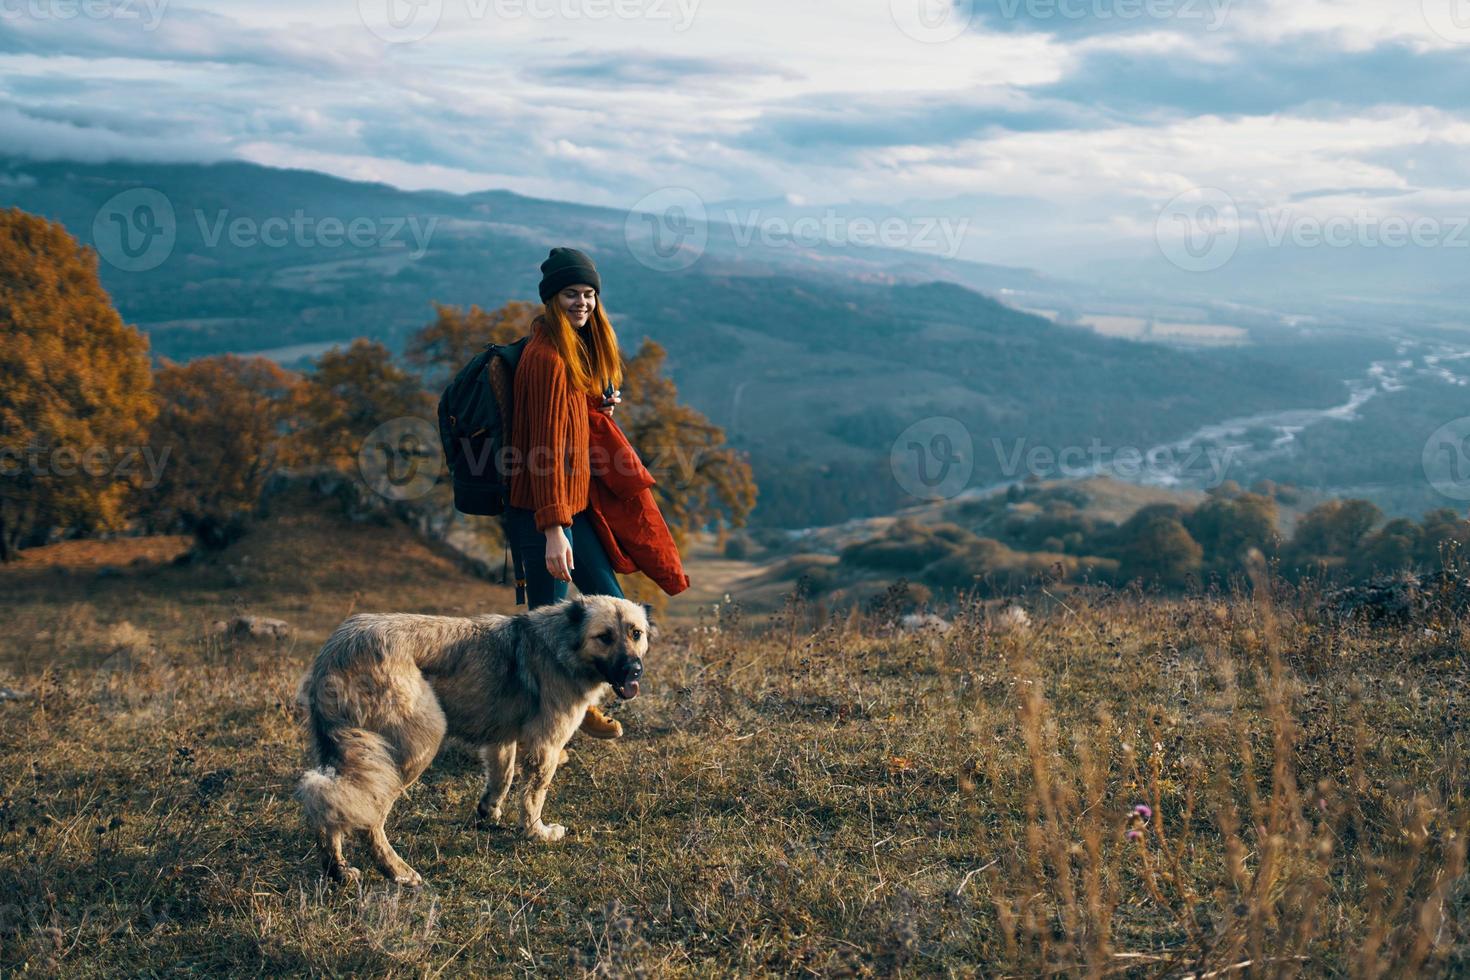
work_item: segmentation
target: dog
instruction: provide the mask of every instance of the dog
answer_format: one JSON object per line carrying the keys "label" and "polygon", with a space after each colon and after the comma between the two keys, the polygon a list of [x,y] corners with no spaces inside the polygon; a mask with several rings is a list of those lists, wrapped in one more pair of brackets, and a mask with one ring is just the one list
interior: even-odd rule
{"label": "dog", "polygon": [[295,791],[319,848],[324,873],[337,882],[361,877],[343,858],[343,839],[351,831],[365,832],[376,864],[394,882],[417,887],[424,881],[395,851],[386,836],[385,821],[396,799],[431,763],[447,735],[477,748],[486,765],[487,781],[476,812],[482,821],[500,822],[518,757],[523,771],[521,826],[529,837],[550,843],[562,839],[567,828],[541,820],[547,792],[565,746],[588,710],[611,689],[623,700],[637,697],[649,642],[658,633],[647,606],[617,596],[581,596],[514,615],[488,614],[472,617],[401,614],[357,614],[343,621],[326,641],[302,680],[297,699],[305,716],[312,767],[303,774]]}

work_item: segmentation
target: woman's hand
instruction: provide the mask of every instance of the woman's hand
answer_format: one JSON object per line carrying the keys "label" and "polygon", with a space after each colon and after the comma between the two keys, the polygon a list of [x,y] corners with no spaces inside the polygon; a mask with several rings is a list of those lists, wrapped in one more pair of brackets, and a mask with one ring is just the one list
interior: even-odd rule
{"label": "woman's hand", "polygon": [[621,402],[621,398],[620,389],[614,389],[611,397],[603,401],[599,410],[611,416],[617,404]]}
{"label": "woman's hand", "polygon": [[574,566],[571,543],[561,525],[556,525],[545,530],[546,545],[545,550],[546,567],[553,578],[563,581],[571,581],[571,571]]}

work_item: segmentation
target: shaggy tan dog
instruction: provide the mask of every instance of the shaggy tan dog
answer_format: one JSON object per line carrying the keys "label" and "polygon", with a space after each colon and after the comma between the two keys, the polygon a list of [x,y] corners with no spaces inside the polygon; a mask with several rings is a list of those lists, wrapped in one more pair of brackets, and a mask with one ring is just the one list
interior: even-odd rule
{"label": "shaggy tan dog", "polygon": [[487,783],[477,811],[485,820],[500,820],[518,756],[523,770],[522,825],[529,836],[546,842],[562,839],[566,828],[541,821],[546,794],[565,745],[589,709],[611,686],[623,700],[637,696],[648,641],[657,633],[645,606],[625,599],[599,595],[579,597],[512,616],[489,614],[471,618],[407,614],[359,614],[346,619],[326,641],[301,684],[298,698],[306,716],[314,767],[302,776],[296,793],[321,850],[324,871],[336,880],[357,878],[360,873],[343,859],[342,840],[349,831],[365,831],[376,863],[393,881],[421,885],[422,877],[404,862],[387,840],[384,824],[395,799],[430,765],[446,735],[478,747],[487,768]]}

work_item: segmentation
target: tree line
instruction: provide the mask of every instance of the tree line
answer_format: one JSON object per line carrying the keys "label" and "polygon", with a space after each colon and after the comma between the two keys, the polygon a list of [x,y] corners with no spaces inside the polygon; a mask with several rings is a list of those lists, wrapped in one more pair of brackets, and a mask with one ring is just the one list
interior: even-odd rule
{"label": "tree line", "polygon": [[[179,363],[150,357],[147,336],[124,322],[97,277],[97,255],[55,223],[17,209],[0,211],[0,378],[0,562],[55,537],[120,532],[192,534],[204,548],[221,546],[243,531],[270,477],[290,469],[327,465],[355,475],[363,440],[382,423],[407,416],[435,420],[437,396],[450,376],[487,342],[507,342],[524,335],[539,306],[516,301],[494,311],[434,304],[434,319],[410,338],[400,360],[383,344],[364,337],[326,352],[298,373],[263,358],[222,354]],[[659,482],[653,489],[676,539],[697,528],[743,525],[757,498],[748,460],[725,444],[723,431],[680,401],[664,371],[665,350],[647,337],[626,363],[618,422]]]}
{"label": "tree line", "polygon": [[1013,485],[1008,492],[961,506],[951,520],[927,523],[904,517],[873,538],[853,543],[841,552],[839,565],[811,573],[819,592],[872,572],[900,575],[931,588],[1011,592],[1045,580],[1180,590],[1243,580],[1267,569],[1290,580],[1358,581],[1384,574],[1461,567],[1470,543],[1470,521],[1450,508],[1431,510],[1419,521],[1385,516],[1373,502],[1356,499],[1329,499],[1302,512],[1288,533],[1282,530],[1281,500],[1295,500],[1295,491],[1266,482],[1248,491],[1228,480],[1195,505],[1168,502],[1145,504],[1120,523],[1101,519],[1088,506],[1088,496],[1081,487]]}

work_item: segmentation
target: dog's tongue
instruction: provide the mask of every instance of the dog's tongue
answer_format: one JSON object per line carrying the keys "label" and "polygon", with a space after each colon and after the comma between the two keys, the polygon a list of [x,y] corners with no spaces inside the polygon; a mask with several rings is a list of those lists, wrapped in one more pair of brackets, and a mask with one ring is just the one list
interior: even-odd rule
{"label": "dog's tongue", "polygon": [[639,682],[636,680],[628,680],[617,689],[617,693],[620,698],[626,700],[635,698],[639,692]]}

